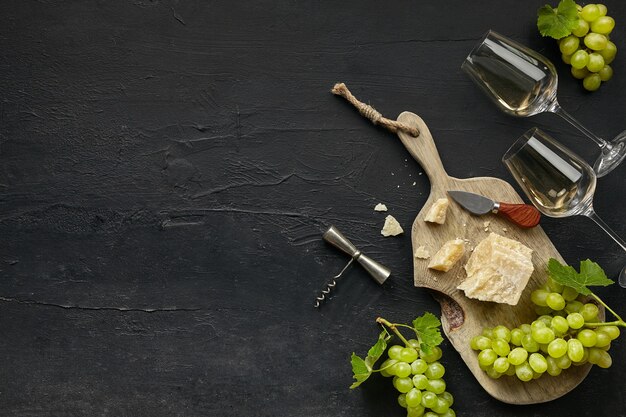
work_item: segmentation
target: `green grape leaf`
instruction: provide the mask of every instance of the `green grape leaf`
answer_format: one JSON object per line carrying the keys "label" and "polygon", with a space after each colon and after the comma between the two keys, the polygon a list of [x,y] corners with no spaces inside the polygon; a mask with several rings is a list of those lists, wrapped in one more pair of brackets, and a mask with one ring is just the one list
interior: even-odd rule
{"label": "green grape leaf", "polygon": [[571,34],[571,31],[577,27],[579,18],[575,0],[561,0],[556,9],[547,4],[540,8],[537,13],[537,26],[541,35],[545,37],[548,36],[556,39],[560,39]]}
{"label": "green grape leaf", "polygon": [[615,282],[608,278],[603,270],[597,263],[593,262],[588,259],[580,262],[580,272],[577,272],[572,266],[563,265],[555,259],[551,258],[548,264],[548,271],[551,278],[562,285],[568,286],[573,288],[581,294],[586,295],[592,294],[588,286],[609,286]]}
{"label": "green grape leaf", "polygon": [[421,344],[420,346],[423,351],[430,354],[431,348],[435,347],[442,343],[443,339],[439,329],[441,325],[440,321],[436,316],[429,312],[427,312],[413,320],[413,326],[416,333]]}
{"label": "green grape leaf", "polygon": [[369,349],[368,354],[364,359],[353,353],[351,357],[351,362],[353,374],[353,377],[356,381],[349,387],[352,389],[357,387],[370,377],[373,371],[373,368],[376,362],[382,355],[386,349],[388,340],[391,338],[390,334],[384,329],[380,334],[376,343]]}

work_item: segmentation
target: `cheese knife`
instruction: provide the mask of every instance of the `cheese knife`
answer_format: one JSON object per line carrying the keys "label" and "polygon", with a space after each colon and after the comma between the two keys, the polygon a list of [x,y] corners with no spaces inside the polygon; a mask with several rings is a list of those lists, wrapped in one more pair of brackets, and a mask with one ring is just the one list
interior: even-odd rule
{"label": "cheese knife", "polygon": [[521,227],[528,228],[536,226],[540,220],[540,213],[534,206],[526,204],[515,204],[502,202],[498,202],[478,194],[464,191],[447,191],[450,196],[460,205],[472,214],[479,215],[490,213],[498,214]]}

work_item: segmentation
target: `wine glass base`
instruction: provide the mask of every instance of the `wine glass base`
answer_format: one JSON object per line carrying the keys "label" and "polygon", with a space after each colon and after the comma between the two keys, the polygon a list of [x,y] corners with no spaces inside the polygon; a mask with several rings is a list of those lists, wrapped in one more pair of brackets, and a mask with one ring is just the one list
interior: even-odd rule
{"label": "wine glass base", "polygon": [[626,157],[626,131],[623,131],[614,139],[610,142],[611,150],[605,149],[595,163],[594,168],[597,177],[602,177],[606,175],[618,166]]}
{"label": "wine glass base", "polygon": [[621,271],[618,278],[618,283],[622,288],[626,288],[626,265]]}

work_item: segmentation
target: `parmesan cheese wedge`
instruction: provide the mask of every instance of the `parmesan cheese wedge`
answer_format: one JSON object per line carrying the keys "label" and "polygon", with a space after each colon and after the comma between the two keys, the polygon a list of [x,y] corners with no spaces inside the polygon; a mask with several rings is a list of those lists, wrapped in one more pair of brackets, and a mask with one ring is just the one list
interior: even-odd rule
{"label": "parmesan cheese wedge", "polygon": [[466,296],[484,301],[490,301],[516,305],[534,270],[532,262],[532,250],[515,240],[492,233],[476,246],[465,267],[468,276],[457,288],[464,291]]}
{"label": "parmesan cheese wedge", "polygon": [[446,242],[431,259],[428,268],[445,272],[449,271],[452,267],[465,253],[465,242],[461,239],[455,239]]}
{"label": "parmesan cheese wedge", "polygon": [[421,259],[428,259],[430,256],[430,252],[422,245],[417,248],[414,253],[414,257]]}
{"label": "parmesan cheese wedge", "polygon": [[381,229],[381,234],[386,237],[391,236],[395,236],[403,233],[404,232],[402,228],[396,219],[392,215],[388,215],[385,220],[385,222],[382,231]]}
{"label": "parmesan cheese wedge", "polygon": [[445,223],[447,211],[450,202],[446,198],[442,198],[435,201],[426,214],[423,221],[434,223],[441,224]]}

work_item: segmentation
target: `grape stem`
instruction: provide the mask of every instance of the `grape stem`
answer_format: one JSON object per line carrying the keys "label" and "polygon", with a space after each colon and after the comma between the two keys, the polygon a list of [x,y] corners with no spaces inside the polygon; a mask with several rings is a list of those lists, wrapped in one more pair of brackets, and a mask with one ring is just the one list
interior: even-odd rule
{"label": "grape stem", "polygon": [[411,327],[403,324],[392,323],[385,319],[381,317],[376,318],[376,322],[384,326],[386,326],[391,330],[404,342],[407,347],[411,347],[408,341],[401,333],[397,328],[398,327]]}
{"label": "grape stem", "polygon": [[614,311],[595,294],[596,293],[591,292],[590,295],[615,317],[617,320],[613,322],[593,323],[584,323],[588,326],[601,326],[614,325],[624,327],[626,327],[626,322]]}

